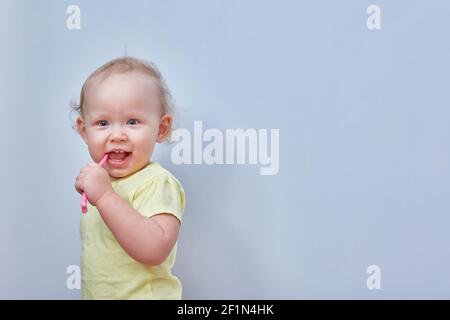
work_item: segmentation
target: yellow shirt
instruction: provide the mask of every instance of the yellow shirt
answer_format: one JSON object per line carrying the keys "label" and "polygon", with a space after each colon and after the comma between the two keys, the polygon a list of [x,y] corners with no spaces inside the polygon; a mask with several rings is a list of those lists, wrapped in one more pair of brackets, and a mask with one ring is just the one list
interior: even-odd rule
{"label": "yellow shirt", "polygon": [[[81,217],[80,232],[82,242],[81,265],[82,295],[83,299],[181,299],[182,289],[179,279],[171,274],[171,269],[174,265],[177,247],[176,243],[168,258],[159,266],[146,266],[131,258],[122,248],[103,220],[97,209],[88,203],[88,212]],[[184,189],[178,180],[167,170],[161,167],[159,163],[152,162],[139,171],[127,177],[121,178],[112,182],[113,189],[128,203],[143,216],[148,217],[164,212],[172,214],[181,221],[185,206],[185,200]]]}

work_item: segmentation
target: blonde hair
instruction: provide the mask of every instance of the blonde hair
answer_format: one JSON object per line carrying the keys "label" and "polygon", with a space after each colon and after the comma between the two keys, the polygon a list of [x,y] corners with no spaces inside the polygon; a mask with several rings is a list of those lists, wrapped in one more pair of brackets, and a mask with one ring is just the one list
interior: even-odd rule
{"label": "blonde hair", "polygon": [[[91,73],[84,83],[81,90],[79,104],[72,100],[70,103],[71,112],[75,112],[84,119],[83,110],[85,99],[85,92],[90,80],[100,75],[103,75],[103,80],[112,74],[119,73],[124,73],[134,71],[138,71],[148,75],[157,81],[156,82],[158,88],[160,101],[163,114],[174,114],[175,110],[173,99],[171,94],[160,72],[154,63],[128,56],[126,57],[116,58],[104,64]],[[75,124],[71,127],[76,130],[76,126]]]}

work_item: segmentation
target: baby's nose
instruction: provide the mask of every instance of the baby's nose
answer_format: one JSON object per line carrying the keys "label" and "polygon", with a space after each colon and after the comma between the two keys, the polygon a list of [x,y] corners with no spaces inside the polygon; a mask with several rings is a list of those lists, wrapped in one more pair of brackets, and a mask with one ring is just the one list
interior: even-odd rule
{"label": "baby's nose", "polygon": [[113,141],[122,141],[127,139],[125,131],[123,127],[121,126],[114,126],[110,135],[110,140]]}

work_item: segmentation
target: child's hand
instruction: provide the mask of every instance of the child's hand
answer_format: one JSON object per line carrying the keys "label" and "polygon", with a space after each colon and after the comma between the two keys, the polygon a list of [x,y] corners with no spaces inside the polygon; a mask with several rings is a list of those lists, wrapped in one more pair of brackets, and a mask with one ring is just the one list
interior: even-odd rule
{"label": "child's hand", "polygon": [[106,169],[94,162],[91,162],[81,169],[79,174],[76,180],[75,187],[77,191],[81,194],[85,192],[90,203],[95,206],[98,201],[106,194],[110,192],[114,192],[111,184],[109,175]]}

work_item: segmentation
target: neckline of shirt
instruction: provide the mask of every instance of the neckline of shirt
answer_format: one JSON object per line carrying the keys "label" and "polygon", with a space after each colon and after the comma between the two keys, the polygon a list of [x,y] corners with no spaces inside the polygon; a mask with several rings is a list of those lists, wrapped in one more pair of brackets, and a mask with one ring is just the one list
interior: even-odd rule
{"label": "neckline of shirt", "polygon": [[127,176],[119,178],[111,182],[114,185],[128,179],[133,177],[133,178],[144,173],[146,171],[150,169],[161,165],[157,162],[149,162],[146,166],[139,170]]}

